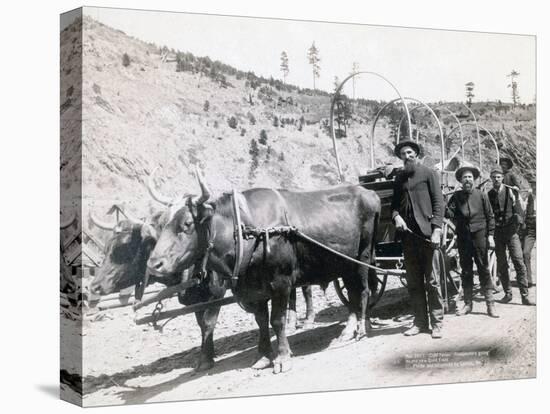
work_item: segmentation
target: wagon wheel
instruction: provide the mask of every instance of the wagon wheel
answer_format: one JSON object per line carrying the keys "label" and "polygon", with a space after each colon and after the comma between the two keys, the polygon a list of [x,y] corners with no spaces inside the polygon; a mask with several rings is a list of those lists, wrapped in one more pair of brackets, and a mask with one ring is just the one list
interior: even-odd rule
{"label": "wagon wheel", "polygon": [[[495,250],[489,250],[489,267],[490,275],[495,292],[501,292],[502,288],[500,280],[498,276],[498,272],[496,254]],[[513,269],[513,264],[510,257],[507,252],[508,267]]]}
{"label": "wagon wheel", "polygon": [[434,259],[434,271],[440,282],[440,287],[442,295],[445,300],[445,311],[449,311],[449,302],[452,297],[458,294],[460,287],[458,283],[452,278],[452,271],[460,274],[458,255],[456,229],[453,223],[447,220],[444,220],[443,231],[443,245]]}
{"label": "wagon wheel", "polygon": [[453,250],[457,248],[456,242],[457,244],[456,228],[454,224],[450,221],[445,219],[444,222],[443,234],[444,240],[444,251],[447,255]]}
{"label": "wagon wheel", "polygon": [[[371,292],[369,299],[369,308],[373,308],[380,299],[385,291],[388,275],[386,274],[381,277],[376,274],[376,278],[372,280],[369,277],[369,285]],[[344,285],[342,281],[338,278],[333,281],[334,286],[337,294],[342,303],[346,306],[349,306],[348,292]],[[376,283],[376,288],[374,288],[374,283]]]}
{"label": "wagon wheel", "polygon": [[489,253],[489,271],[493,286],[497,289],[497,286],[500,285],[500,280],[498,279],[498,275],[496,263],[496,254],[494,250],[490,250]]}

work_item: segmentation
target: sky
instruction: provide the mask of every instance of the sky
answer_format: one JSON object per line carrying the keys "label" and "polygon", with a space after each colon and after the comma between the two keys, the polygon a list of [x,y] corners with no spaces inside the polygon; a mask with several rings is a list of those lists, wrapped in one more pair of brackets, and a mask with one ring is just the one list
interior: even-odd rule
{"label": "sky", "polygon": [[[120,30],[141,40],[221,61],[244,71],[250,70],[261,76],[282,79],[280,55],[283,50],[288,54],[290,71],[286,82],[302,87],[313,88],[312,66],[307,62],[307,52],[314,41],[320,53],[320,78],[316,79],[317,89],[334,90],[335,75],[341,81],[351,73],[353,62],[358,62],[360,71],[375,72],[391,82],[402,96],[412,97],[427,102],[465,100],[465,83],[475,82],[474,101],[499,100],[511,103],[510,79],[506,76],[513,70],[519,72],[518,83],[520,102],[530,103],[535,100],[536,36],[419,29],[397,27],[255,18],[86,7],[85,14],[107,25]],[[397,93],[389,83],[375,75],[362,75],[356,79],[356,97],[389,100],[397,97]],[[349,95],[353,94],[350,80],[343,91]]]}

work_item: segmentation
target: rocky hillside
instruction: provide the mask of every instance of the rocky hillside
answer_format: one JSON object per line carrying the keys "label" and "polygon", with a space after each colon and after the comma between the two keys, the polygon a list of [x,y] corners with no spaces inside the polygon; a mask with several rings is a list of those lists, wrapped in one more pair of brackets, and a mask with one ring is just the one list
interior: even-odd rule
{"label": "rocky hillside", "polygon": [[[100,216],[113,202],[124,202],[134,214],[147,214],[154,203],[147,194],[145,183],[148,175],[159,166],[157,186],[164,194],[171,195],[198,191],[193,172],[196,166],[202,169],[214,193],[257,186],[309,189],[324,188],[338,183],[336,163],[327,127],[331,98],[327,93],[305,90],[248,74],[222,64],[221,71],[215,72],[216,65],[207,58],[199,58],[186,51],[175,60],[176,53],[128,36],[122,32],[85,17],[84,22],[76,22],[62,32],[61,61],[62,68],[61,97],[62,141],[66,148],[62,150],[62,174],[66,190],[77,186],[79,152],[78,141],[74,139],[80,127],[78,120],[80,101],[79,70],[82,65],[82,179],[84,204],[89,203]],[[480,123],[494,134],[503,152],[509,151],[520,166],[524,175],[535,171],[535,107],[514,109],[500,103],[477,103],[472,107]],[[382,101],[349,101],[350,111],[346,137],[338,138],[338,148],[346,181],[353,182],[367,170],[370,151],[368,139],[374,114],[383,106]],[[391,136],[401,115],[395,108],[376,124],[376,164],[393,163]],[[417,110],[415,120],[430,163],[439,162],[438,130],[425,111]],[[487,143],[482,151],[487,165],[494,163],[494,148]],[[441,114],[446,135],[457,125],[452,119]],[[477,146],[470,145],[465,156],[470,160],[477,160]],[[459,103],[447,103],[448,108],[465,115],[467,111]],[[83,54],[82,63],[77,55],[81,47]],[[449,151],[457,148],[455,139]],[[471,127],[464,131],[472,135]]]}

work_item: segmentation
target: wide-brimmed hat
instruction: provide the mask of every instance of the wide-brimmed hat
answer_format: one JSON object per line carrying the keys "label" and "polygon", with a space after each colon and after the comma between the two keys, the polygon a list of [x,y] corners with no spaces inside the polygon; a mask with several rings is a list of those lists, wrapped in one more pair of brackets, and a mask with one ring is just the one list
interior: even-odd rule
{"label": "wide-brimmed hat", "polygon": [[472,166],[463,166],[458,169],[457,169],[455,173],[455,177],[457,181],[461,181],[462,176],[466,171],[470,171],[473,175],[474,180],[478,178],[480,176],[480,172],[476,167]]}
{"label": "wide-brimmed hat", "polygon": [[503,162],[507,162],[509,164],[510,168],[512,168],[514,164],[512,160],[510,158],[506,157],[500,157],[499,163],[501,166]]}
{"label": "wide-brimmed hat", "polygon": [[502,175],[504,174],[502,168],[499,166],[497,166],[492,169],[490,174],[491,176],[495,173],[501,174]]}
{"label": "wide-brimmed hat", "polygon": [[411,140],[405,140],[400,142],[396,145],[394,149],[394,153],[396,157],[400,158],[400,151],[402,148],[407,146],[412,148],[417,154],[418,155],[420,155],[421,151],[420,145]]}

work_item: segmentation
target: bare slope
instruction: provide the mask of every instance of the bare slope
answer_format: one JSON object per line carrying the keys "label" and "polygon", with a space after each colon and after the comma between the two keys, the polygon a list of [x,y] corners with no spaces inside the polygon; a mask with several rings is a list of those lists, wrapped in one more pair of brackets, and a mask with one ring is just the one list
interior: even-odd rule
{"label": "bare slope", "polygon": [[[91,19],[85,17],[83,35],[83,79],[82,92],[83,114],[83,191],[85,199],[93,201],[100,212],[113,202],[126,201],[135,214],[146,214],[152,204],[146,192],[144,179],[157,165],[161,168],[157,184],[164,192],[172,195],[197,191],[193,173],[195,166],[202,168],[209,183],[215,192],[259,186],[311,189],[337,184],[337,172],[332,147],[325,125],[329,114],[330,98],[327,94],[301,90],[279,91],[266,83],[252,86],[243,77],[226,74],[226,83],[192,71],[176,71],[176,62],[162,61],[159,47],[130,37]],[[338,140],[340,154],[346,179],[355,183],[358,175],[366,171],[370,151],[368,139],[373,114],[382,104],[354,102],[355,111],[348,130],[348,136]],[[491,104],[476,104],[475,111],[485,108],[485,114],[480,116],[480,122],[496,133],[501,144],[533,149],[534,133],[534,109],[497,113]],[[376,157],[378,163],[396,162],[392,155],[389,119],[383,117],[376,129]],[[433,121],[419,110],[417,120],[428,138],[423,143],[434,162],[439,160],[438,131]],[[75,64],[71,51],[74,47],[69,40],[63,43],[61,54],[63,68],[69,68]],[[62,86],[62,103],[66,112],[71,110],[72,103],[64,99],[71,87],[77,87],[78,78],[70,78]],[[488,144],[484,152],[485,159],[494,159],[494,152]],[[474,145],[468,151],[467,158],[473,159],[476,155]],[[125,52],[131,60],[128,66],[122,65]],[[525,159],[527,166],[534,166],[534,160]],[[453,128],[447,119],[446,133]],[[498,133],[504,124],[506,134]]]}

